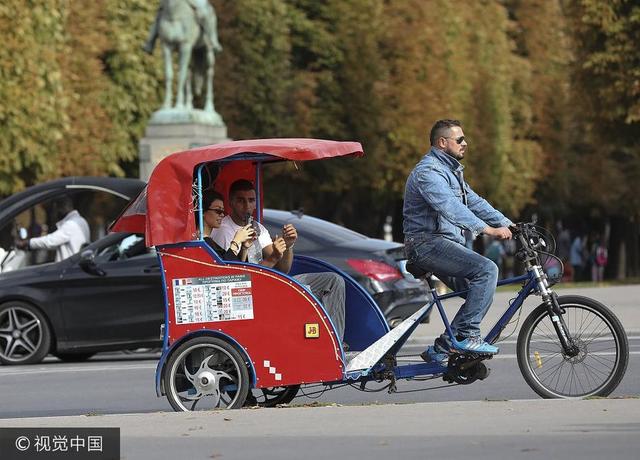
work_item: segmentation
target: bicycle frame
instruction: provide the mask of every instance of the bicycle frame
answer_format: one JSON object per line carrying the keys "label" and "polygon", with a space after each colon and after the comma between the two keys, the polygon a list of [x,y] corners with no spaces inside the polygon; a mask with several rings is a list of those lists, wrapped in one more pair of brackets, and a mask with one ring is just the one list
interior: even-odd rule
{"label": "bicycle frame", "polygon": [[[537,282],[535,271],[528,271],[527,274],[498,281],[497,286],[508,285],[523,282],[523,286],[516,297],[486,336],[485,340],[491,344],[495,341],[516,313],[522,306],[525,300],[537,287]],[[433,300],[428,305],[426,309],[418,318],[402,339],[398,340],[391,351],[396,351],[402,346],[424,317],[430,312],[433,305],[437,307],[448,335],[455,347],[459,344],[451,330],[451,326],[441,301],[454,297],[458,297],[468,292],[468,289],[454,292],[443,295],[438,295],[434,285],[428,280],[429,285]],[[436,364],[426,363],[394,366],[393,373],[396,379],[415,377],[421,375],[435,375],[445,373],[447,368]]]}
{"label": "bicycle frame", "polygon": [[[368,380],[378,378],[381,374],[392,370],[393,378],[398,379],[429,375],[436,375],[445,373],[447,368],[438,364],[430,363],[411,364],[398,366],[393,363],[393,369],[389,369],[389,361],[387,365],[381,364],[385,357],[393,357],[405,343],[421,322],[429,313],[435,304],[438,309],[442,320],[454,346],[460,346],[455,337],[441,301],[465,294],[468,290],[457,291],[442,296],[438,295],[433,284],[428,279],[432,300],[377,342],[370,348],[379,350],[377,354],[372,353],[367,366],[362,362],[350,362],[346,370],[346,380]],[[534,270],[529,270],[527,274],[499,281],[498,286],[524,282],[523,286],[515,300],[510,305],[486,337],[486,341],[495,341],[529,295],[538,288],[538,276]]]}

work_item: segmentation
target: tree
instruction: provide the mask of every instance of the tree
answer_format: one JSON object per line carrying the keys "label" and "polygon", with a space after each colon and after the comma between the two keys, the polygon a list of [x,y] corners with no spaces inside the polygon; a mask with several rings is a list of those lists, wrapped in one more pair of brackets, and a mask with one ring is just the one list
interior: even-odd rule
{"label": "tree", "polygon": [[113,160],[103,170],[103,174],[121,175],[123,170],[130,177],[138,174],[138,142],[152,113],[160,108],[163,94],[164,82],[162,58],[157,49],[153,56],[147,56],[141,49],[157,11],[158,3],[144,0],[108,0],[101,6],[105,9],[107,36],[109,45],[101,57],[105,74],[109,81],[99,101],[104,107],[112,124],[111,145],[108,153]]}
{"label": "tree", "polygon": [[624,0],[609,1],[599,0],[582,0],[578,2],[567,2],[565,8],[575,44],[575,58],[573,71],[574,89],[580,110],[580,126],[574,145],[579,146],[581,167],[577,182],[585,206],[590,206],[595,217],[610,218],[612,225],[611,232],[612,254],[609,271],[618,272],[621,276],[640,273],[639,243],[640,237],[640,198],[632,184],[637,184],[640,179],[640,58],[637,51],[637,44],[640,33],[640,6],[635,2]]}
{"label": "tree", "polygon": [[58,142],[62,139],[68,127],[69,121],[65,111],[69,101],[64,91],[63,80],[58,57],[65,49],[64,23],[67,12],[67,2],[60,0],[49,0],[27,5],[23,1],[9,0],[0,4],[0,35],[4,39],[0,52],[0,194],[9,194],[31,184],[41,176],[52,172]]}
{"label": "tree", "polygon": [[115,126],[110,118],[108,101],[105,96],[109,87],[109,79],[105,73],[102,58],[108,47],[108,25],[105,17],[103,5],[96,3],[82,4],[78,2],[69,2],[64,19],[65,45],[58,57],[66,102],[65,114],[68,121],[64,134],[51,151],[50,161],[52,165],[49,173],[39,176],[40,180],[73,175],[101,175],[107,173],[123,175],[118,163],[122,158],[130,158],[131,154],[125,150],[125,156],[114,141]]}
{"label": "tree", "polygon": [[225,51],[218,55],[216,71],[216,84],[217,104],[228,126],[230,137],[237,139],[264,137],[280,137],[292,134],[289,96],[292,85],[291,81],[289,20],[287,6],[283,0],[223,0],[215,3],[219,18],[220,39]]}

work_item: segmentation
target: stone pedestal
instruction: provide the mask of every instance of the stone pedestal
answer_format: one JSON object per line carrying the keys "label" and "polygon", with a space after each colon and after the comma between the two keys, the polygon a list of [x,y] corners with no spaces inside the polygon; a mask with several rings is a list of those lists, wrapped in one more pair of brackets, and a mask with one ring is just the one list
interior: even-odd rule
{"label": "stone pedestal", "polygon": [[164,158],[173,153],[195,147],[225,142],[230,140],[227,136],[227,129],[219,115],[215,113],[198,110],[181,111],[173,109],[164,109],[154,113],[147,126],[144,137],[139,141],[139,159],[140,179],[147,181],[154,167]]}

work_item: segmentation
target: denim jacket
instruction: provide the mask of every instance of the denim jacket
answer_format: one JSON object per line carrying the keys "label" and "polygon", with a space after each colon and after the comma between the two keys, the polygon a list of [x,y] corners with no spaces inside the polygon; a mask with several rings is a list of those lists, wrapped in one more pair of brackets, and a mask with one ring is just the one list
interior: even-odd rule
{"label": "denim jacket", "polygon": [[433,146],[413,170],[407,179],[404,198],[404,229],[405,239],[415,240],[416,238],[425,239],[438,235],[461,244],[465,244],[464,230],[469,230],[477,237],[487,226],[500,227],[513,225],[511,221],[493,207],[484,199],[474,192],[464,180],[463,173],[464,167],[454,158]]}

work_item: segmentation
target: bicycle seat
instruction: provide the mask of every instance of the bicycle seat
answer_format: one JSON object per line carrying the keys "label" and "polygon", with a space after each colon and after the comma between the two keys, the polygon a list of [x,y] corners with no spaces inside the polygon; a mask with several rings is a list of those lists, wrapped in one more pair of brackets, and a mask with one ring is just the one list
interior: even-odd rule
{"label": "bicycle seat", "polygon": [[425,270],[413,263],[409,262],[406,265],[406,269],[414,278],[418,279],[423,278],[427,278],[431,277],[432,273]]}

